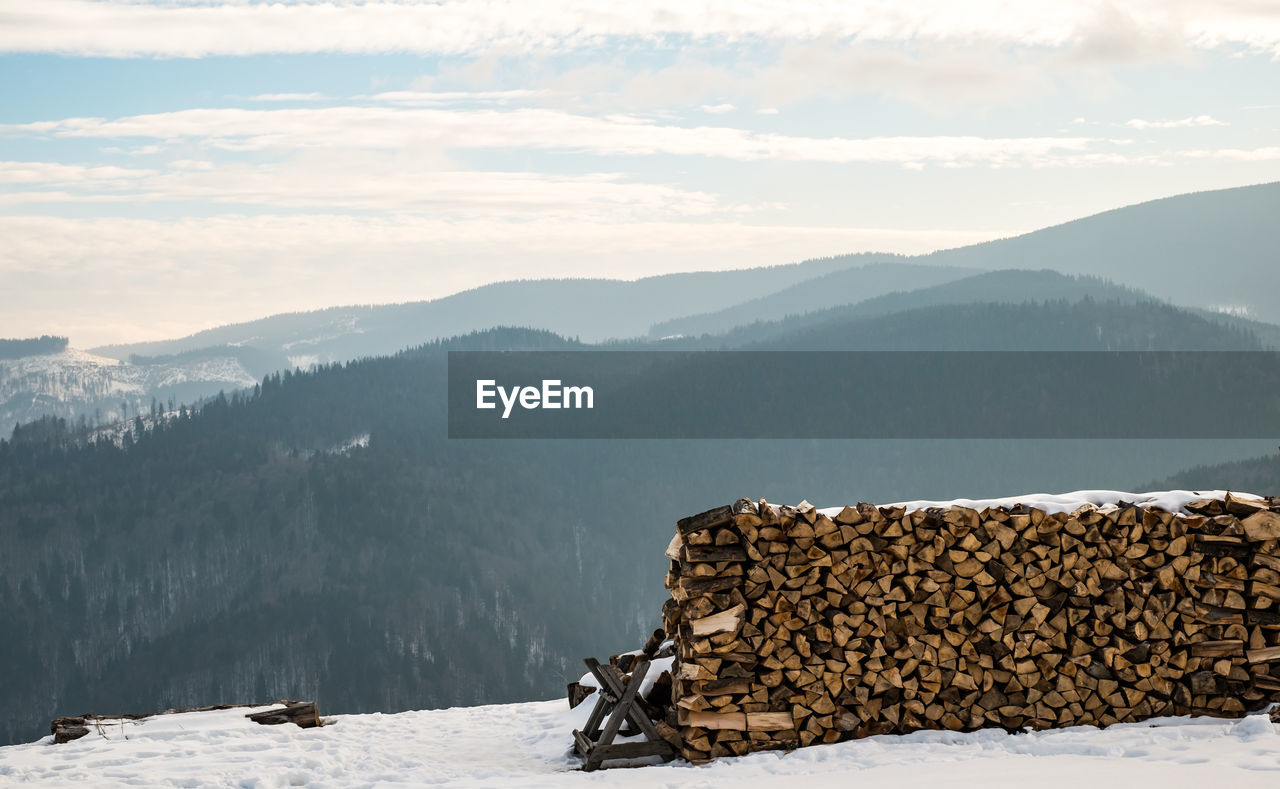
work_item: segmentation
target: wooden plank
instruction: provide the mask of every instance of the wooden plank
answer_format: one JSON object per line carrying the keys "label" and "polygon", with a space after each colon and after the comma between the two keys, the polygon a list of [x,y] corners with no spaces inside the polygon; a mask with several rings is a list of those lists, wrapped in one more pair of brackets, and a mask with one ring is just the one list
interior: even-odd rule
{"label": "wooden plank", "polygon": [[[638,689],[651,666],[648,659],[640,658],[635,665],[629,680],[612,666],[597,665],[593,672],[604,688],[601,692],[608,695],[607,702],[610,706],[605,709],[614,709],[613,705],[619,705],[628,688],[633,686]],[[649,739],[661,739],[650,718],[639,706],[638,702],[630,704],[624,713],[624,718],[630,725],[633,731],[645,734]]]}
{"label": "wooden plank", "polygon": [[1265,625],[1269,626],[1280,625],[1280,612],[1267,610],[1260,610],[1254,609],[1246,612],[1246,619],[1248,624],[1253,625]]}
{"label": "wooden plank", "polygon": [[683,549],[683,562],[696,563],[700,562],[711,563],[725,561],[741,562],[746,561],[747,557],[745,549],[738,545],[716,546],[701,546],[685,545]]}
{"label": "wooden plank", "polygon": [[738,630],[741,626],[746,608],[744,604],[738,604],[727,610],[719,613],[693,620],[689,623],[693,637],[702,636],[722,632],[732,632]]}
{"label": "wooden plank", "polygon": [[673,560],[679,561],[681,556],[680,551],[683,544],[682,537],[679,533],[674,534],[665,551],[664,555]]}
{"label": "wooden plank", "polygon": [[621,759],[635,759],[653,756],[662,756],[666,761],[675,757],[674,749],[670,744],[661,739],[654,741],[620,743],[594,746],[586,763],[583,771],[592,771],[600,768],[605,761]]}
{"label": "wooden plank", "polygon": [[1280,514],[1266,510],[1262,510],[1253,514],[1241,521],[1248,539],[1256,542],[1280,539]]}
{"label": "wooden plank", "polygon": [[1273,556],[1265,554],[1257,553],[1252,558],[1254,564],[1264,566],[1280,572],[1280,556]]}
{"label": "wooden plank", "polygon": [[681,725],[716,730],[730,730],[745,731],[747,727],[747,718],[745,713],[738,712],[730,713],[721,713],[706,711],[697,711],[680,709],[679,716]]}
{"label": "wooden plank", "polygon": [[795,725],[793,715],[789,712],[755,712],[746,714],[747,729],[751,731],[776,731],[793,729]]}
{"label": "wooden plank", "polygon": [[1252,581],[1250,584],[1250,590],[1254,595],[1267,598],[1273,601],[1280,601],[1280,587],[1258,581]]}
{"label": "wooden plank", "polygon": [[1254,678],[1254,685],[1258,690],[1280,691],[1280,677],[1274,677],[1266,675],[1256,675]]}
{"label": "wooden plank", "polygon": [[[597,701],[590,714],[583,730],[588,739],[593,740],[599,736],[599,728],[611,706],[609,701],[604,692],[599,692],[597,696]],[[594,658],[586,658],[584,662],[589,670],[601,685],[601,691],[609,688],[609,684],[605,677],[605,673],[601,671],[599,662]]]}
{"label": "wooden plank", "polygon": [[732,506],[726,505],[711,510],[681,519],[677,523],[677,530],[680,534],[684,535],[726,524],[731,521],[733,515]]}
{"label": "wooden plank", "polygon": [[728,577],[688,578],[680,578],[679,587],[689,594],[713,593],[739,587],[743,582],[743,578],[739,576],[732,576]]}
{"label": "wooden plank", "polygon": [[695,683],[692,690],[697,694],[703,696],[732,695],[745,694],[753,690],[751,681],[745,678],[728,677]]}
{"label": "wooden plank", "polygon": [[1269,506],[1267,501],[1263,499],[1248,498],[1235,496],[1228,492],[1224,497],[1223,504],[1227,513],[1239,516],[1243,516],[1266,510]]}
{"label": "wooden plank", "polygon": [[[612,744],[624,720],[628,718],[643,679],[650,666],[649,661],[645,660],[640,662],[605,723],[598,738],[595,738],[595,744],[584,768],[589,770],[599,766],[604,757],[599,755],[601,746],[607,746]],[[647,716],[639,716],[647,722]],[[633,719],[633,723],[639,722]]]}
{"label": "wooden plank", "polygon": [[1244,640],[1234,639],[1232,640],[1206,641],[1191,643],[1190,648],[1192,656],[1209,657],[1220,657],[1239,656],[1244,654]]}
{"label": "wooden plank", "polygon": [[1188,510],[1192,512],[1213,516],[1220,515],[1223,511],[1223,501],[1215,499],[1195,499],[1185,505]]}
{"label": "wooden plank", "polygon": [[575,729],[572,733],[574,741],[574,751],[581,757],[585,759],[589,756],[593,747],[591,741],[584,735],[582,731]]}
{"label": "wooden plank", "polygon": [[1280,646],[1250,650],[1246,651],[1246,659],[1252,664],[1280,661]]}

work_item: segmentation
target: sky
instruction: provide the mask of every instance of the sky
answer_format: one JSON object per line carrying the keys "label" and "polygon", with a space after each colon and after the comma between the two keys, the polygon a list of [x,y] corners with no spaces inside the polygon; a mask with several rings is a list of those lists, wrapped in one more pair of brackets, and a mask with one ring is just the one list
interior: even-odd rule
{"label": "sky", "polygon": [[166,338],[266,315],[332,306],[430,299],[498,280],[547,277],[635,278],[677,271],[750,267],[862,251],[918,253],[1024,232],[1121,206],[1175,194],[1280,180],[1280,0],[1000,0],[830,1],[463,2],[0,0],[0,338],[64,333],[75,347]]}

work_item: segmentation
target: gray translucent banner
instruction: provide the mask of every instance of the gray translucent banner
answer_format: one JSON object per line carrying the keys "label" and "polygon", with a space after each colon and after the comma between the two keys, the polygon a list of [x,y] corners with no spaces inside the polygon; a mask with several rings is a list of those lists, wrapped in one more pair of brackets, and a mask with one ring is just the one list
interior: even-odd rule
{"label": "gray translucent banner", "polygon": [[575,352],[449,352],[449,437],[454,438],[1253,438],[1280,435],[1280,352],[695,352],[583,351]]}

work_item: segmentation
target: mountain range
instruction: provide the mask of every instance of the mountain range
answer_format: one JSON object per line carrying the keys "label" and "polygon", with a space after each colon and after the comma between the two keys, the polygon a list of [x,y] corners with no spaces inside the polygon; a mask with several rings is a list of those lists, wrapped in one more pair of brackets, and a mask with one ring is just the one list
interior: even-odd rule
{"label": "mountain range", "polygon": [[[148,422],[139,417],[114,441],[50,417],[19,427],[0,447],[1,633],[1,740],[30,740],[55,714],[96,709],[145,710],[270,698],[316,698],[332,712],[383,711],[552,697],[581,672],[579,658],[633,648],[658,621],[667,541],[675,518],[748,493],[779,501],[856,502],[1087,488],[1118,488],[1200,464],[1262,453],[1270,441],[699,441],[449,440],[445,426],[446,356],[451,349],[560,350],[593,347],[543,331],[496,328],[396,354],[269,376],[249,391],[214,397],[196,409]],[[772,338],[771,349],[1038,348],[1051,349],[1258,348],[1255,336],[1162,303],[1081,300],[1075,301],[930,305],[871,319],[845,315]],[[896,397],[910,397],[909,381],[889,387]],[[683,380],[658,380],[648,386],[680,386]]]}
{"label": "mountain range", "polygon": [[[1132,489],[1148,480],[1275,492],[1274,458],[1220,466],[1273,451],[1275,441],[1085,441],[449,440],[446,422],[447,353],[452,350],[709,349],[748,350],[1254,350],[1276,346],[1280,326],[1215,310],[1211,290],[1181,305],[1157,281],[1069,272],[1069,256],[1053,253],[1056,269],[998,242],[919,259],[856,255],[751,271],[675,275],[630,283],[576,280],[504,283],[435,302],[278,316],[167,342],[81,352],[52,337],[0,347],[0,402],[18,426],[0,447],[0,709],[0,741],[30,740],[56,715],[87,711],[135,711],[285,697],[317,699],[329,712],[385,711],[551,697],[581,673],[580,658],[634,648],[658,622],[667,544],[674,519],[747,494],[793,503],[805,498],[830,504],[1093,488]],[[1126,209],[1046,231],[1034,244],[1082,250],[1109,236],[1132,254],[1171,207]],[[1256,254],[1201,260],[1202,266],[1262,303],[1268,275],[1254,266],[1274,249],[1266,223],[1248,228]],[[1180,214],[1208,237],[1234,227],[1208,209]],[[1222,193],[1230,206],[1275,199],[1275,188]],[[1167,267],[1190,265],[1188,256],[1152,239],[1144,254],[1167,253]],[[908,403],[915,382],[872,382]],[[668,390],[688,381],[659,371],[644,384]],[[1212,194],[1186,197],[1201,209]]]}
{"label": "mountain range", "polygon": [[1280,312],[1270,295],[1280,286],[1280,231],[1270,218],[1280,214],[1280,183],[1177,196],[1115,210],[1012,238],[914,257],[879,254],[847,255],[754,269],[681,273],[634,280],[579,279],[500,282],[431,301],[379,306],[351,306],[279,315],[203,331],[183,338],[0,359],[0,424],[12,424],[50,415],[105,424],[175,402],[189,402],[246,386],[275,370],[389,354],[419,344],[497,326],[540,328],[587,342],[680,338],[700,347],[735,344],[748,335],[763,339],[772,325],[793,317],[821,323],[831,310],[856,309],[866,316],[887,314],[914,306],[1080,297],[1123,300],[1160,299],[1236,325],[1258,336],[1267,347],[1280,345]]}

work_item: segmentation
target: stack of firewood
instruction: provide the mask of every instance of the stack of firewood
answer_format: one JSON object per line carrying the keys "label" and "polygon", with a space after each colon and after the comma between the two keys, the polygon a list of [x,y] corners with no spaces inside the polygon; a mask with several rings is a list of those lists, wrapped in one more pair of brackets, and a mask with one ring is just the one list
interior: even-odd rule
{"label": "stack of firewood", "polygon": [[858,504],[829,517],[810,506],[784,507],[746,500],[681,520],[671,546],[664,626],[676,641],[672,705],[684,756],[692,761],[894,732],[1101,725],[1173,714],[1240,716],[1280,697],[1280,500],[1227,497],[1192,501],[1180,514],[1123,504],[1101,509],[1088,504],[1068,514],[1023,507],[905,509]]}

